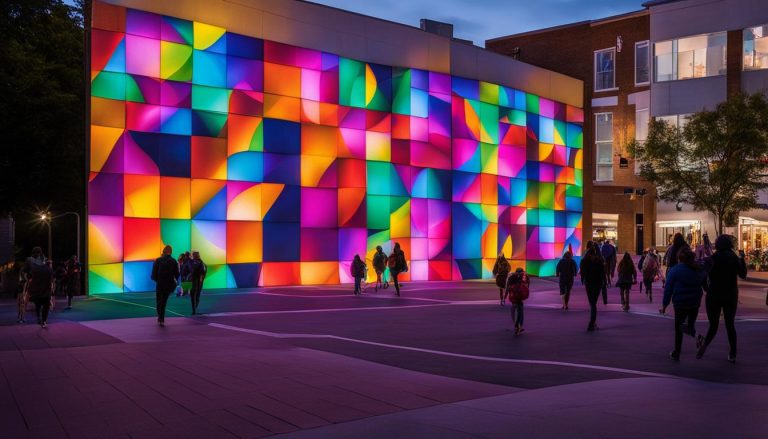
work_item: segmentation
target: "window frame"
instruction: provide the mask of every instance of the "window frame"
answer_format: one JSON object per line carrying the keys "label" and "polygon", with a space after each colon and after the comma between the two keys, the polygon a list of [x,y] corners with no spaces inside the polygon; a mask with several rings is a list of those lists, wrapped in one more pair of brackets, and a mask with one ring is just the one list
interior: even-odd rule
{"label": "window frame", "polygon": [[[610,182],[614,181],[613,145],[614,141],[613,124],[613,112],[600,112],[598,113],[594,113],[594,118],[595,124],[594,128],[595,138],[594,145],[595,143],[595,171],[594,182]],[[598,125],[597,120],[599,116],[603,116],[605,115],[610,115],[611,123],[610,136],[610,140],[598,140],[597,129],[598,131]],[[606,164],[600,163],[598,151],[600,146],[606,144],[610,145],[611,151],[610,155],[611,159],[610,165]],[[604,179],[599,178],[599,170],[601,166],[606,167],[610,166],[610,178]]]}
{"label": "window frame", "polygon": [[[742,71],[757,71],[764,70],[768,69],[768,64],[764,67],[754,67],[754,54],[752,60],[752,65],[748,66],[746,62],[746,48],[747,40],[745,37],[746,33],[751,30],[757,28],[768,28],[768,23],[759,25],[745,27],[742,31],[742,47],[741,51],[742,55]],[[759,38],[768,38],[768,34]],[[753,44],[756,44],[756,39],[752,39]],[[753,52],[757,52],[754,49]]]}
{"label": "window frame", "polygon": [[[652,68],[653,82],[658,83],[699,79],[711,77],[723,76],[727,76],[728,71],[727,54],[728,49],[727,38],[727,31],[719,31],[707,33],[691,35],[657,41],[653,41],[651,45]],[[726,38],[725,44],[721,46],[711,46],[707,45],[706,50],[708,50],[712,47],[723,47],[723,54],[724,58],[722,68],[723,73],[709,74],[702,76],[695,76],[695,50],[692,56],[692,68],[693,76],[680,79],[679,60],[679,41],[701,37],[706,37],[708,42],[710,38],[717,35],[724,35]],[[656,45],[668,42],[672,44],[671,56],[672,78],[667,80],[658,80],[658,64],[657,60]],[[743,58],[743,42],[741,52]]]}
{"label": "window frame", "polygon": [[[635,86],[645,86],[650,85],[651,79],[653,72],[651,60],[651,49],[650,40],[645,40],[641,41],[635,42],[634,49],[634,82]],[[645,46],[647,49],[647,54],[646,59],[648,75],[648,80],[644,82],[638,82],[637,77],[638,66],[637,65],[637,49],[642,46]]]}
{"label": "window frame", "polygon": [[[597,50],[593,51],[593,62],[594,76],[593,80],[594,92],[599,92],[614,91],[618,89],[616,85],[616,46]],[[598,66],[598,55],[607,52],[613,52],[612,87],[606,88],[598,88],[598,79],[599,75]]]}

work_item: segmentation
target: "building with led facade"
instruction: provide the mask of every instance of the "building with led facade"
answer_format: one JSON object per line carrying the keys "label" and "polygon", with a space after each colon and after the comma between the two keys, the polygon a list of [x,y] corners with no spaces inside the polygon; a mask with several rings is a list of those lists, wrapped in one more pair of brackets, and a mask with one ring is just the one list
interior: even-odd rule
{"label": "building with led facade", "polygon": [[558,258],[569,248],[580,255],[582,240],[582,82],[419,29],[300,1],[111,0],[94,2],[90,36],[90,113],[88,208],[88,265],[90,294],[154,290],[148,272],[165,243],[173,246],[175,252],[197,249],[209,266],[206,288],[350,283],[349,264],[356,253],[370,261],[378,244],[388,253],[396,241],[404,250],[410,266],[404,280],[454,280],[487,278],[499,252],[534,275],[552,275]]}

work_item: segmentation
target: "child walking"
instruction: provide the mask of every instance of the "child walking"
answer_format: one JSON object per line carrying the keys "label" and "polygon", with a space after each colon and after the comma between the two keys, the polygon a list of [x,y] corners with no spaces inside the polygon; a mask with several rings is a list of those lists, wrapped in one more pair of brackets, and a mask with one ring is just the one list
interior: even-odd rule
{"label": "child walking", "polygon": [[512,304],[511,312],[511,316],[515,326],[515,334],[521,334],[524,330],[523,326],[524,314],[523,303],[529,296],[530,279],[522,268],[517,268],[515,272],[509,277],[506,288],[510,303]]}

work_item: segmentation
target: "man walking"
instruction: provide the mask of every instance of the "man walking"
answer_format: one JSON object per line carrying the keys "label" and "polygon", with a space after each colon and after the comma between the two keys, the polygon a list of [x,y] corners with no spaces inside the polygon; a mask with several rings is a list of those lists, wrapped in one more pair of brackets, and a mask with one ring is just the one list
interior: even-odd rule
{"label": "man walking", "polygon": [[158,318],[158,323],[160,327],[164,327],[164,321],[167,302],[169,297],[175,289],[177,280],[179,276],[179,267],[177,262],[172,256],[172,247],[169,245],[165,245],[162,256],[156,259],[152,267],[151,279],[156,282],[156,303]]}

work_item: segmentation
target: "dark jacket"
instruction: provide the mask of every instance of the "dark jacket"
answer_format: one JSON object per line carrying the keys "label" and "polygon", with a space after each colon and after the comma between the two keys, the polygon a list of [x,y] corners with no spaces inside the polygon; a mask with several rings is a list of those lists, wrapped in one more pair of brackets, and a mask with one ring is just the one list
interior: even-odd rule
{"label": "dark jacket", "polygon": [[616,248],[612,244],[606,243],[601,247],[600,252],[602,257],[605,262],[615,265],[617,257]]}
{"label": "dark jacket", "polygon": [[[185,263],[185,267],[182,271],[182,279],[194,281],[204,279],[207,272],[207,265],[200,259],[195,259],[191,258]],[[186,273],[188,277],[184,278],[184,273]]]}
{"label": "dark jacket", "polygon": [[559,261],[556,267],[556,274],[559,278],[560,282],[568,283],[572,283],[575,277],[578,273],[578,267],[573,259],[566,259],[564,258]]}
{"label": "dark jacket", "polygon": [[589,253],[583,257],[580,264],[580,272],[584,283],[588,287],[602,286],[606,281],[605,277],[606,273],[604,263],[598,253],[589,254]]}
{"label": "dark jacket", "polygon": [[732,250],[716,251],[711,258],[711,268],[709,272],[709,284],[708,297],[724,300],[736,300],[738,296],[738,291],[737,276],[745,280],[747,273],[746,263],[743,258],[736,255]]}
{"label": "dark jacket", "polygon": [[161,293],[169,293],[173,292],[177,285],[177,280],[179,276],[179,266],[177,261],[172,257],[168,255],[164,255],[154,261],[151,275],[151,279],[156,282],[156,292]]}
{"label": "dark jacket", "polygon": [[350,269],[350,274],[355,278],[362,278],[365,276],[365,272],[366,264],[360,259],[355,259],[352,263]]}
{"label": "dark jacket", "polygon": [[29,283],[27,291],[31,300],[50,298],[51,294],[51,285],[53,274],[52,269],[45,264],[39,265],[34,263],[30,268],[28,275]]}
{"label": "dark jacket", "polygon": [[389,256],[388,264],[392,273],[397,274],[408,270],[407,264],[404,252],[401,250],[395,251]]}
{"label": "dark jacket", "polygon": [[671,301],[674,306],[687,306],[698,307],[700,304],[706,280],[706,271],[699,265],[692,267],[685,264],[678,264],[668,271],[664,292],[663,306],[667,307]]}
{"label": "dark jacket", "polygon": [[385,271],[387,263],[387,258],[386,254],[382,251],[381,253],[377,251],[373,257],[372,264],[374,268],[377,272],[381,272]]}

